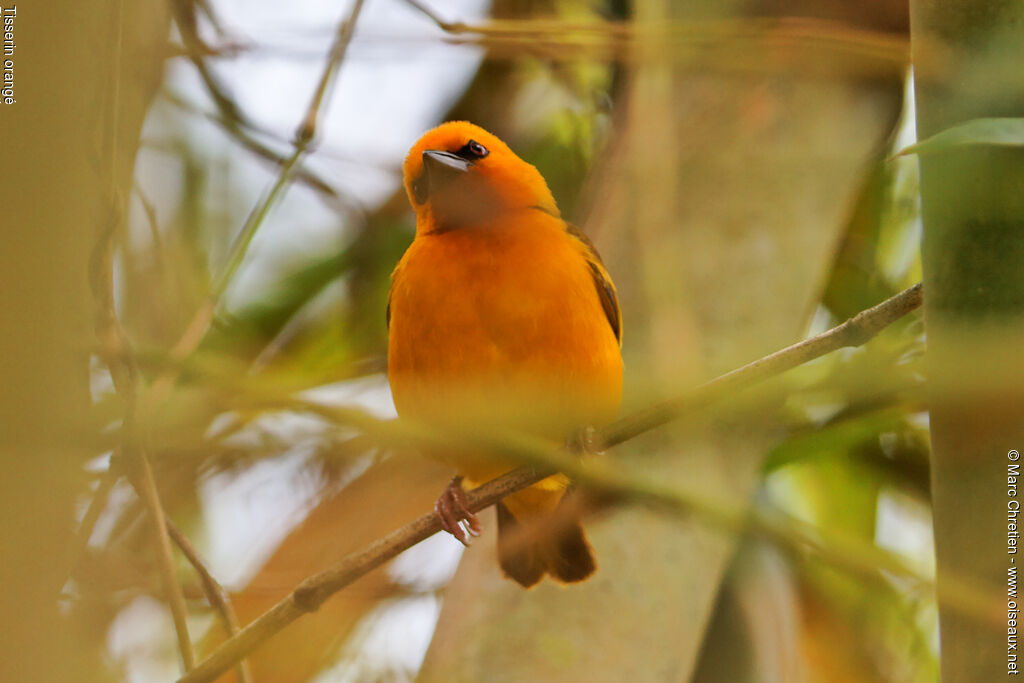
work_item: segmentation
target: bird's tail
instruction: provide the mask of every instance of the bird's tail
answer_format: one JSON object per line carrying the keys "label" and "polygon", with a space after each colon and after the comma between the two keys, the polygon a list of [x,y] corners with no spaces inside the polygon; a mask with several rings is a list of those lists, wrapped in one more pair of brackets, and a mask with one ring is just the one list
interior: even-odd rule
{"label": "bird's tail", "polygon": [[524,587],[531,587],[547,574],[564,583],[580,582],[590,576],[596,569],[595,559],[578,516],[570,511],[563,498],[555,512],[547,518],[532,519],[526,524],[516,518],[504,503],[497,503],[498,527],[498,548],[499,562],[504,574]]}

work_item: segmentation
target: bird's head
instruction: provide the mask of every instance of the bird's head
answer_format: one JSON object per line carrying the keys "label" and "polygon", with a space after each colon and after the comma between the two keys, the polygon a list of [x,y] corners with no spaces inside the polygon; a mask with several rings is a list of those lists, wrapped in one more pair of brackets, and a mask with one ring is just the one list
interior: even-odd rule
{"label": "bird's head", "polygon": [[442,124],[423,135],[410,151],[403,165],[405,189],[417,215],[417,229],[421,232],[453,229],[480,222],[507,212],[535,207],[558,216],[557,206],[543,178],[535,167],[522,160],[500,139],[476,125],[461,120]]}

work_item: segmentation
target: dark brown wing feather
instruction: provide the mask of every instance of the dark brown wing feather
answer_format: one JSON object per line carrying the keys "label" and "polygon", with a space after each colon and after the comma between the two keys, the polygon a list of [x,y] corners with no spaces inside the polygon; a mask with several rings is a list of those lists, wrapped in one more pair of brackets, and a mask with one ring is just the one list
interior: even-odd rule
{"label": "dark brown wing feather", "polygon": [[582,230],[569,223],[565,223],[567,232],[585,245],[588,253],[588,263],[594,278],[595,286],[605,314],[619,343],[621,344],[621,311],[615,288],[599,254],[593,244]]}

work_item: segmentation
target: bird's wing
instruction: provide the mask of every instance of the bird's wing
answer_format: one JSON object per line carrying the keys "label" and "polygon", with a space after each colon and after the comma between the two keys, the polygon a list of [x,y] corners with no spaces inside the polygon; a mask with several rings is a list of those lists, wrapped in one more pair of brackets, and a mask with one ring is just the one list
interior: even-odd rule
{"label": "bird's wing", "polygon": [[608,273],[598,252],[585,233],[573,224],[566,222],[565,226],[568,233],[582,244],[585,257],[592,273],[596,289],[605,314],[620,345],[621,345],[621,311],[615,287]]}

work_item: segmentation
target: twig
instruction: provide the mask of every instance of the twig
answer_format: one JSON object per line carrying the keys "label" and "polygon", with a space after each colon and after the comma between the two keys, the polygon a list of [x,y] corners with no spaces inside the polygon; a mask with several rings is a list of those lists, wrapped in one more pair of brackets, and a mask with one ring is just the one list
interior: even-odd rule
{"label": "twig", "polygon": [[[348,20],[341,26],[322,78],[299,128],[294,152],[282,168],[276,182],[250,215],[240,234],[233,244],[224,270],[216,282],[211,293],[192,319],[182,336],[170,351],[171,359],[182,361],[197,348],[209,328],[221,299],[242,261],[254,235],[278,197],[287,185],[300,159],[313,141],[318,113],[333,74],[339,65],[350,39],[363,1],[358,0]],[[145,504],[152,522],[162,580],[168,598],[186,672],[195,667],[195,656],[186,622],[187,613],[183,592],[175,574],[167,522],[159,497],[148,456],[144,450],[132,448],[129,465],[132,469],[131,479]],[[112,262],[112,228],[101,240],[94,272],[101,273],[95,279],[108,285],[97,287],[101,315],[97,327],[111,339],[108,359],[116,359],[127,346],[127,339],[114,314],[110,268],[100,268]],[[180,373],[176,368],[161,374],[142,398],[138,411],[144,431],[148,426],[148,421],[172,389]],[[138,374],[131,360],[123,365],[128,371],[119,386],[126,392],[128,411],[126,418],[126,433],[129,439],[134,438],[136,412],[134,400]],[[120,364],[108,362],[117,384]]]}
{"label": "twig", "polygon": [[[275,183],[253,210],[231,248],[223,271],[216,281],[211,293],[192,319],[182,336],[169,353],[176,365],[196,350],[208,330],[223,295],[242,262],[252,240],[271,208],[290,181],[301,158],[313,143],[320,109],[330,84],[346,52],[364,1],[356,0],[349,17],[340,26],[322,75],[296,133],[294,152],[283,165]],[[172,367],[158,377],[144,397],[141,406],[141,418],[147,422],[170,392],[179,377],[180,371]]]}
{"label": "twig", "polygon": [[[279,167],[284,166],[288,159],[253,136],[249,131],[266,136],[275,136],[272,132],[257,128],[254,124],[231,120],[225,112],[220,110],[216,113],[204,111],[178,94],[165,89],[162,94],[171,104],[182,109],[199,114],[219,125],[244,148]],[[356,206],[352,198],[343,196],[341,191],[311,169],[299,166],[294,173],[295,180],[320,193],[332,202],[341,202],[347,206]]]}
{"label": "twig", "polygon": [[454,44],[468,44],[491,48],[505,47],[521,51],[542,51],[572,59],[585,55],[621,60],[635,58],[636,52],[631,46],[636,43],[657,44],[664,50],[678,45],[682,56],[691,56],[690,48],[719,48],[735,43],[746,48],[751,45],[776,52],[780,47],[792,47],[823,52],[878,65],[882,69],[902,68],[909,60],[909,45],[906,35],[858,28],[834,21],[805,18],[763,18],[743,20],[713,20],[651,24],[603,21],[574,22],[555,19],[493,20],[485,24],[469,24],[459,21],[447,21],[420,0],[404,0],[407,4],[421,13],[449,36],[448,41]]}
{"label": "twig", "polygon": [[135,181],[133,188],[147,217],[147,221],[155,250],[157,254],[157,261],[160,268],[164,268],[164,253],[163,242],[159,227],[158,219],[155,207],[144,191],[139,183]]}
{"label": "twig", "polygon": [[923,299],[922,285],[918,283],[885,301],[860,313],[834,328],[740,367],[698,387],[694,392],[649,408],[630,417],[619,420],[601,431],[598,442],[599,450],[614,446],[718,400],[726,395],[803,364],[838,349],[863,345],[892,323],[921,306]]}
{"label": "twig", "polygon": [[[187,672],[195,665],[195,654],[188,634],[186,621],[187,613],[183,592],[175,574],[173,559],[164,521],[164,512],[159,500],[148,457],[144,449],[133,443],[137,436],[137,402],[139,383],[139,372],[129,339],[117,317],[114,304],[113,271],[114,234],[121,217],[120,195],[115,191],[111,196],[111,216],[108,223],[102,230],[90,261],[90,282],[96,302],[96,332],[100,345],[100,354],[109,369],[116,389],[124,403],[125,465],[130,481],[145,504],[153,523],[153,533],[163,585],[172,614],[183,663]],[[91,504],[87,517],[99,514],[105,506],[106,493],[101,486]],[[85,524],[77,541],[84,548],[88,540]]]}
{"label": "twig", "polygon": [[[90,258],[89,280],[96,303],[95,331],[100,345],[100,355],[108,367],[116,389],[124,402],[124,433],[126,442],[134,442],[136,437],[137,399],[140,380],[137,365],[131,351],[131,343],[116,314],[113,280],[114,238],[123,217],[123,202],[117,184],[119,151],[118,146],[120,99],[121,54],[123,47],[123,0],[118,0],[116,16],[115,78],[112,83],[113,116],[109,139],[110,175],[114,180],[109,196],[110,216],[102,228]],[[146,506],[153,524],[153,533],[163,585],[170,607],[183,663],[186,671],[195,667],[196,657],[187,629],[187,611],[182,590],[176,576],[162,508],[147,454],[142,448],[126,446],[128,475]],[[99,515],[105,507],[110,491],[116,480],[112,469],[101,483],[87,511],[75,545],[75,553],[84,550]]]}
{"label": "twig", "polygon": [[[250,135],[248,131],[255,131],[256,127],[248,118],[232,97],[227,94],[219,79],[206,65],[204,57],[211,52],[198,34],[195,12],[197,8],[196,4],[183,0],[175,0],[172,4],[176,24],[182,37],[186,52],[201,78],[220,115],[216,119],[243,147],[283,168],[287,162],[287,158],[279,155]],[[327,183],[310,172],[300,169],[295,175],[311,186],[334,199],[338,198],[338,192]]]}
{"label": "twig", "polygon": [[[304,614],[314,611],[329,597],[356,579],[442,529],[435,514],[431,513],[423,516],[345,558],[333,567],[304,581],[284,599],[247,626],[236,636],[225,642],[196,668],[180,679],[177,683],[200,683],[212,681],[236,662],[286,626]],[[543,478],[544,474],[536,473],[530,468],[521,468],[467,493],[470,510],[478,511]]]}
{"label": "twig", "polygon": [[[919,307],[923,301],[920,283],[824,333],[753,362],[700,386],[692,393],[617,422],[596,434],[594,444],[601,448],[615,445],[709,404],[731,392],[737,391],[840,348],[863,344],[892,323]],[[468,506],[474,513],[550,475],[555,470],[562,471],[580,481],[602,489],[682,511],[700,510],[713,522],[730,529],[739,529],[749,519],[746,514],[692,494],[685,494],[633,476],[624,476],[620,469],[602,468],[550,448],[547,444],[526,435],[472,435],[477,440],[489,440],[488,446],[496,452],[540,465],[516,469],[468,493]],[[442,529],[436,516],[431,512],[348,556],[333,567],[302,582],[292,593],[219,647],[195,669],[177,683],[204,683],[212,681],[259,645],[305,613],[315,611],[329,597],[363,575]],[[917,578],[922,578],[895,555],[873,547],[866,555],[863,548],[842,544],[829,544],[755,515],[755,528],[790,545],[811,544],[830,559],[858,571],[875,571],[878,567]],[[411,427],[399,427],[395,430],[410,438],[444,443],[445,438]],[[341,411],[345,417],[359,424],[368,421],[356,411]],[[968,593],[962,587],[957,596]],[[330,407],[321,410],[330,415]]]}
{"label": "twig", "polygon": [[407,4],[411,6],[423,14],[445,32],[457,33],[467,29],[466,25],[460,22],[446,22],[437,14],[431,9],[417,0],[405,0]]}
{"label": "twig", "polygon": [[101,475],[99,483],[79,526],[71,553],[70,571],[74,571],[83,555],[101,514],[107,507],[112,490],[119,479],[118,475],[114,474],[113,469],[109,469]]}
{"label": "twig", "polygon": [[356,0],[347,20],[340,25],[335,41],[330,51],[327,65],[324,70],[317,88],[310,102],[306,116],[299,128],[296,137],[299,145],[309,144],[312,140],[317,129],[322,102],[331,86],[335,74],[346,53],[354,32],[356,21],[361,12],[365,0]]}
{"label": "twig", "polygon": [[214,11],[208,0],[197,0],[195,3],[196,8],[205,16],[219,37],[225,36],[226,32],[219,18]]}
{"label": "twig", "polygon": [[[228,593],[210,572],[198,551],[191,543],[187,537],[169,518],[166,522],[168,533],[171,539],[178,547],[196,571],[199,577],[202,588],[210,605],[219,615],[227,635],[229,638],[239,633],[239,623]],[[247,660],[243,658],[238,663],[236,670],[238,683],[251,683],[252,679]]]}
{"label": "twig", "polygon": [[149,459],[144,452],[133,453],[130,461],[126,465],[131,471],[130,477],[146,507],[151,524],[153,536],[156,542],[157,559],[164,590],[170,607],[182,659],[186,672],[191,671],[196,666],[196,657],[187,627],[187,608],[183,592],[177,577],[169,538],[167,521],[159,496]]}

